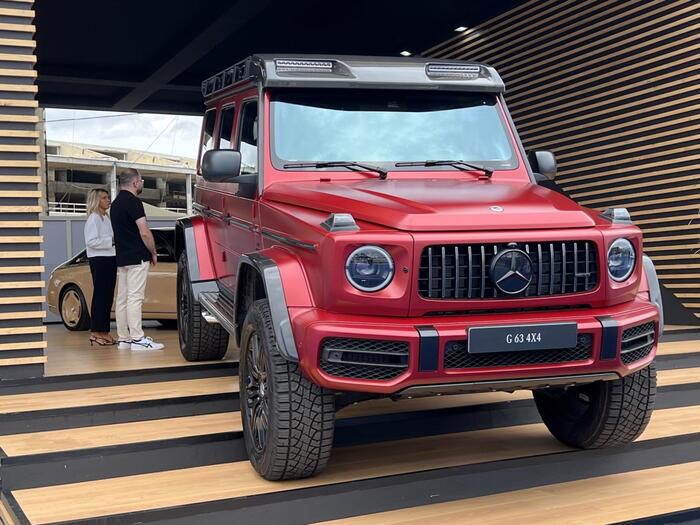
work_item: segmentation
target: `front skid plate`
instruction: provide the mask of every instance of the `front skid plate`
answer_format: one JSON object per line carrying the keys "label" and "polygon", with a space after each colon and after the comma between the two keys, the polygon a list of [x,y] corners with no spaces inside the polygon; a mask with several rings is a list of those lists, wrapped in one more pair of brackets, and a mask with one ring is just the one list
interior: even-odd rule
{"label": "front skid plate", "polygon": [[598,381],[609,381],[621,378],[616,372],[589,374],[536,378],[474,382],[450,383],[426,385],[420,385],[409,387],[391,396],[393,398],[405,398],[426,397],[440,395],[459,394],[496,391],[510,391],[552,387],[553,386],[570,386]]}

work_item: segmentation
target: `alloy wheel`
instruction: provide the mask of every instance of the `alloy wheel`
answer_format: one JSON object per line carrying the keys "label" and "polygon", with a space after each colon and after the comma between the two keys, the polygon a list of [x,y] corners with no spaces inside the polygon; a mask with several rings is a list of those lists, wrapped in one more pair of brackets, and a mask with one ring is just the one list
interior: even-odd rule
{"label": "alloy wheel", "polygon": [[63,320],[68,326],[75,327],[78,323],[82,314],[82,305],[81,300],[77,292],[71,289],[66,292],[63,297],[61,311]]}
{"label": "alloy wheel", "polygon": [[266,444],[269,424],[269,395],[267,362],[257,333],[252,333],[247,346],[246,387],[246,408],[248,419],[248,432],[257,453],[263,452]]}

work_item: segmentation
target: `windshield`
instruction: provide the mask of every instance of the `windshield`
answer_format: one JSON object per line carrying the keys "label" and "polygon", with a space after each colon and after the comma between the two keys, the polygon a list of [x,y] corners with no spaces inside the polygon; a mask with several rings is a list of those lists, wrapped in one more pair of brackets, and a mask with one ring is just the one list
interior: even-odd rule
{"label": "windshield", "polygon": [[511,169],[517,167],[516,157],[497,106],[495,95],[436,92],[371,90],[361,89],[320,89],[299,91],[280,91],[274,94],[271,102],[273,159],[278,167],[287,162],[313,161],[348,161],[392,164],[396,162],[454,159],[486,165],[492,169]]}

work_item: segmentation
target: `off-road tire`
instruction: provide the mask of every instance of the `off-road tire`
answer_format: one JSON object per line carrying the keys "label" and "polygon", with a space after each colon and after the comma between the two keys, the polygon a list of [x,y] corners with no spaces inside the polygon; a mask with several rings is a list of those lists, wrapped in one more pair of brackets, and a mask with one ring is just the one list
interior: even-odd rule
{"label": "off-road tire", "polygon": [[629,443],[635,440],[645,429],[650,419],[654,406],[656,391],[656,366],[652,362],[649,366],[630,375],[613,381],[601,381],[566,389],[558,388],[535,390],[533,394],[539,412],[546,426],[557,439],[569,446],[586,449],[603,448]]}
{"label": "off-road tire", "polygon": [[187,361],[221,360],[228,350],[229,334],[220,324],[209,324],[202,317],[202,307],[194,298],[188,272],[186,254],[183,252],[178,261],[177,278],[177,324],[179,335],[180,352]]}
{"label": "off-road tire", "polygon": [[[87,331],[90,327],[91,321],[89,308],[85,299],[84,295],[79,287],[75,285],[68,285],[61,293],[59,304],[59,313],[64,326],[71,331]],[[79,315],[77,321],[72,323],[67,321],[64,315],[64,302],[70,294],[75,301],[76,296],[79,303]]]}
{"label": "off-road tire", "polygon": [[[269,306],[266,299],[261,299],[252,304],[246,316],[241,335],[240,392],[245,444],[249,459],[257,472],[266,480],[280,480],[306,478],[314,475],[323,470],[331,454],[335,419],[335,403],[333,394],[313,383],[303,376],[298,365],[285,359],[280,353],[276,343]],[[266,436],[260,449],[256,448],[254,433],[251,423],[254,394],[250,387],[251,363],[254,359],[250,341],[257,336],[262,364],[266,369],[266,383],[265,392],[268,411]]]}

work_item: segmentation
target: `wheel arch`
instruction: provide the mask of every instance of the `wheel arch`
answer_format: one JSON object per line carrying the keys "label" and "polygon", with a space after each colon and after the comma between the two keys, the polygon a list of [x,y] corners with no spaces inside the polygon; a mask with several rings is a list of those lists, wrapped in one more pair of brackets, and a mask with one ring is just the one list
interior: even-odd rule
{"label": "wheel arch", "polygon": [[[664,311],[660,283],[652,259],[645,254],[642,259],[643,261],[643,273],[645,282],[640,287],[640,291],[648,291],[650,301],[657,306],[659,314],[659,336],[663,335],[664,325]],[[646,290],[644,290],[644,284],[646,284]]]}
{"label": "wheel arch", "polygon": [[211,252],[209,240],[206,229],[206,225],[203,217],[199,216],[192,216],[176,220],[175,228],[175,250],[176,262],[184,252],[186,254],[189,276],[191,282],[196,282],[212,280],[216,278]]}
{"label": "wheel arch", "polygon": [[[275,335],[280,353],[289,361],[298,362],[299,357],[288,310],[288,306],[312,306],[307,281],[300,262],[289,251],[275,247],[258,252],[242,255],[238,266],[234,314],[237,325],[236,340],[240,343],[240,335],[248,306],[258,299],[267,298],[269,304]],[[292,288],[291,283],[297,285]]]}

